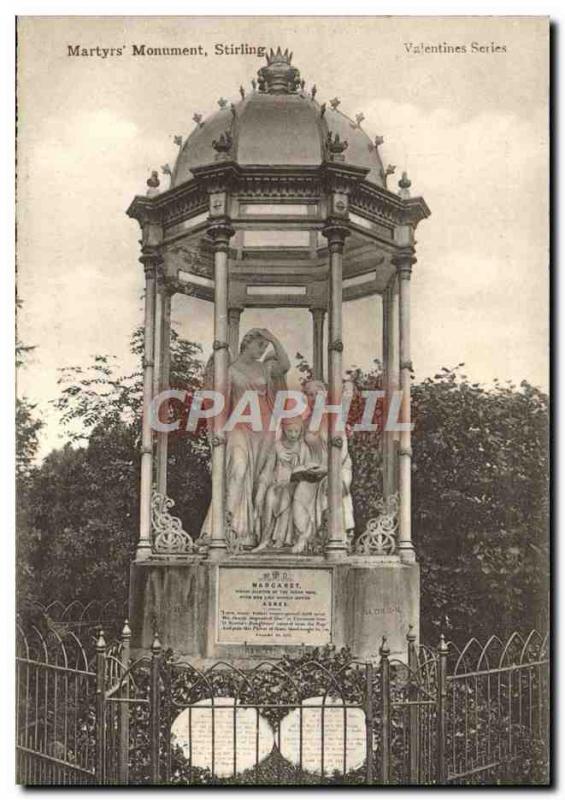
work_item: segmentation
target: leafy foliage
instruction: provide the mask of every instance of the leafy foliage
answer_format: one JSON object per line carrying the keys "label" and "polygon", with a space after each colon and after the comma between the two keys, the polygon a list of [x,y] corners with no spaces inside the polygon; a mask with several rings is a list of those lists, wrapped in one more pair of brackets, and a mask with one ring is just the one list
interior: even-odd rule
{"label": "leafy foliage", "polygon": [[[493,632],[505,637],[514,627],[543,629],[547,625],[548,523],[548,396],[525,381],[518,385],[496,383],[490,390],[467,379],[459,365],[413,385],[413,535],[422,571],[422,636],[425,641],[437,642],[440,629],[454,641],[465,641],[471,632],[484,639]],[[54,402],[71,433],[73,444],[51,454],[33,474],[26,500],[29,536],[20,557],[22,569],[35,577],[24,589],[40,598],[89,599],[102,591],[125,597],[129,564],[137,540],[141,390],[141,372],[121,374],[114,359],[98,355],[89,371],[77,367],[61,375],[61,396]],[[169,436],[169,494],[177,501],[174,512],[193,536],[197,536],[210,500],[209,451],[204,430],[194,434],[179,433]],[[380,431],[353,433],[349,442],[353,466],[353,499],[358,532],[375,513],[382,486]],[[200,346],[173,335],[171,350],[171,387],[193,390],[202,385],[205,370]],[[352,370],[348,377],[353,390],[352,420],[363,414],[362,389],[381,389],[381,367],[377,361],[372,371]],[[306,380],[312,374],[306,359],[297,353],[299,371]],[[132,337],[132,351],[141,356],[142,338],[140,329]],[[33,432],[24,433],[24,418],[21,433],[33,453]],[[383,410],[377,407],[377,423]]]}
{"label": "leafy foliage", "polygon": [[[114,358],[97,355],[90,369],[76,368],[64,370],[61,376],[61,396],[54,402],[72,441],[63,448],[52,452],[34,474],[25,502],[34,536],[33,546],[19,556],[21,568],[30,570],[36,579],[20,585],[20,597],[28,599],[88,600],[102,595],[123,601],[127,595],[129,567],[134,554],[138,535],[139,482],[142,388],[140,371],[122,374]],[[173,435],[169,437],[169,492],[177,501],[175,510],[193,535],[198,536],[209,502],[208,444],[204,433],[195,436]],[[199,346],[181,339],[173,333],[171,347],[171,384],[172,388],[195,389],[201,384],[203,372]],[[140,356],[142,345],[140,329],[132,336],[132,352]]]}

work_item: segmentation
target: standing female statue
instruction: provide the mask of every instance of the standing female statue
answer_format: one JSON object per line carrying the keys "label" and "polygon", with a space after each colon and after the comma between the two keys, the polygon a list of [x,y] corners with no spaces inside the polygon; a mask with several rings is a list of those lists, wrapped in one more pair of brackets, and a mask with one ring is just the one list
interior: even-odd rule
{"label": "standing female statue", "polygon": [[[294,545],[291,552],[300,553],[308,549],[319,532],[322,525],[323,515],[327,508],[327,477],[323,477],[319,482],[299,481],[293,496],[293,511]],[[313,380],[305,383],[304,390],[308,403],[308,408],[304,439],[309,451],[311,464],[318,465],[326,474],[328,465],[328,434],[327,415],[324,415],[317,430],[308,424],[315,405],[317,396],[321,394],[325,398],[327,391],[324,382]],[[347,438],[344,433],[342,449],[342,499],[343,522],[345,531],[351,531],[354,527],[353,505],[351,496],[352,464],[347,445]]]}
{"label": "standing female statue", "polygon": [[[254,328],[247,332],[241,342],[239,356],[230,364],[226,410],[228,416],[246,392],[252,391],[257,398],[262,421],[261,430],[253,430],[250,423],[238,422],[233,429],[226,434],[226,511],[231,529],[240,547],[250,548],[256,544],[254,530],[260,510],[255,508],[255,498],[259,477],[271,461],[270,456],[275,444],[275,433],[269,430],[272,411],[277,391],[286,389],[285,377],[290,367],[290,361],[280,341],[267,329]],[[202,530],[202,535],[209,534],[209,511]],[[267,353],[270,346],[272,351]]]}

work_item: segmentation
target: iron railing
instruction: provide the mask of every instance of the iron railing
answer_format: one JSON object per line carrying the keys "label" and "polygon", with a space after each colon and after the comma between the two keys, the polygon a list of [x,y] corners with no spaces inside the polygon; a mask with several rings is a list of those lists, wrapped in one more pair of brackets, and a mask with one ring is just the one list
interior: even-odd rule
{"label": "iron railing", "polygon": [[390,658],[386,640],[381,644],[379,664],[357,661],[345,651],[324,650],[297,658],[265,661],[249,669],[222,661],[204,669],[176,658],[155,639],[150,653],[132,660],[130,649],[131,631],[126,623],[118,640],[108,646],[101,630],[93,646],[84,646],[73,630],[36,626],[19,631],[17,663],[17,780],[26,785],[60,785],[78,783],[128,785],[279,784],[283,785],[352,784],[401,785],[548,782],[535,760],[543,762],[547,755],[549,719],[549,673],[548,640],[535,632],[524,638],[514,633],[505,644],[493,636],[483,648],[474,638],[462,650],[442,639],[437,649],[417,645],[413,631],[407,634],[407,663]]}

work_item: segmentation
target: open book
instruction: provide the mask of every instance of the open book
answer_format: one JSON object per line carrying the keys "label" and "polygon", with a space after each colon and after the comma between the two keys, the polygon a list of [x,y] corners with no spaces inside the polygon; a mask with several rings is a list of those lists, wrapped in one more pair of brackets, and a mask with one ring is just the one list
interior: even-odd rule
{"label": "open book", "polygon": [[300,465],[293,470],[291,474],[291,481],[300,482],[298,481],[318,482],[327,475],[327,470],[324,466],[317,464],[308,464],[304,465]]}

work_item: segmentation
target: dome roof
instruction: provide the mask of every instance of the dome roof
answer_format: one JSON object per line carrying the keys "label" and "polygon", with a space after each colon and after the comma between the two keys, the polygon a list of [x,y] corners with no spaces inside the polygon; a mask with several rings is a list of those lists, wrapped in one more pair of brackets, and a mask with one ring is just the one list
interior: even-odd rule
{"label": "dome roof", "polygon": [[339,101],[331,101],[331,107],[322,106],[310,95],[304,94],[304,82],[300,83],[298,70],[291,66],[291,55],[278,51],[267,56],[267,66],[259,70],[259,83],[255,89],[236,104],[229,105],[222,99],[220,109],[205,120],[196,117],[196,127],[181,148],[173,172],[171,186],[177,186],[193,178],[192,168],[210,164],[215,161],[219,150],[229,148],[230,158],[242,166],[317,166],[326,160],[326,141],[330,133],[348,146],[344,149],[345,163],[369,169],[367,180],[380,186],[385,186],[382,164],[377,147],[360,127],[360,122],[353,121],[338,109]]}

